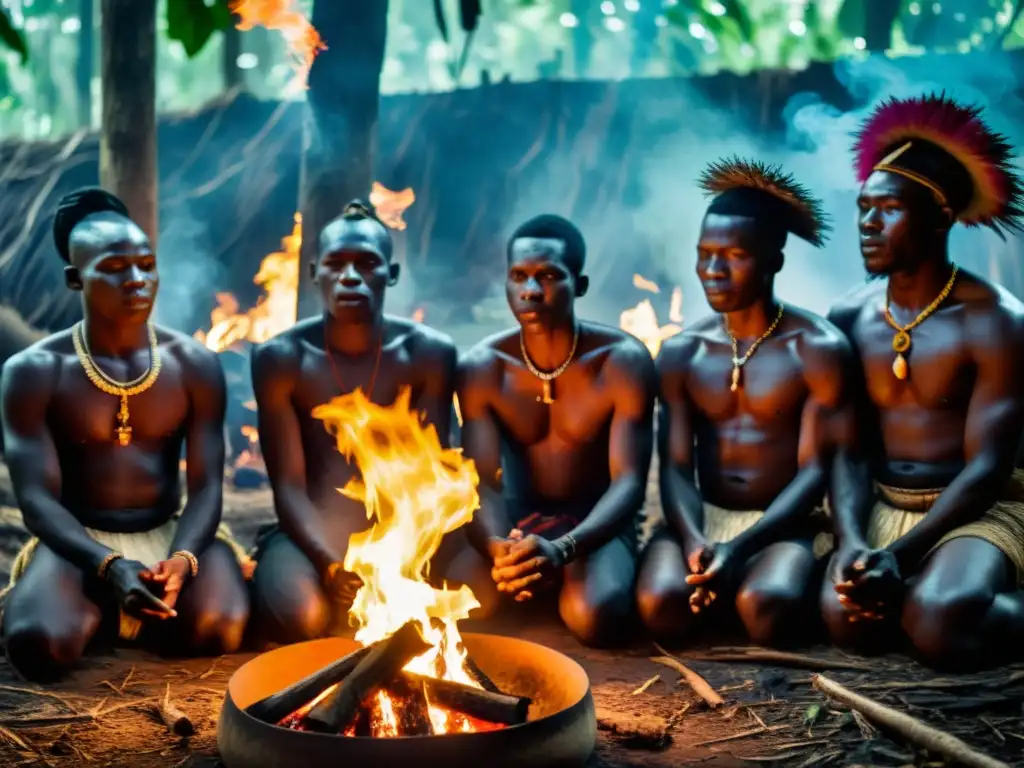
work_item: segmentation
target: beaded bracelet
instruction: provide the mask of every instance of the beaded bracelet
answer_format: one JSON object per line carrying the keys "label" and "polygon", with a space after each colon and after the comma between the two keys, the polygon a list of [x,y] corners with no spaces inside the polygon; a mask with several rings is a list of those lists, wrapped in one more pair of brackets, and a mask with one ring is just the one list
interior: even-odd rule
{"label": "beaded bracelet", "polygon": [[174,552],[169,556],[172,558],[177,557],[183,559],[188,563],[190,571],[190,575],[194,578],[199,574],[199,565],[198,560],[194,554],[186,550],[179,550]]}
{"label": "beaded bracelet", "polygon": [[103,559],[97,569],[97,575],[100,580],[104,579],[112,563],[118,559],[123,559],[123,554],[116,552],[111,552]]}

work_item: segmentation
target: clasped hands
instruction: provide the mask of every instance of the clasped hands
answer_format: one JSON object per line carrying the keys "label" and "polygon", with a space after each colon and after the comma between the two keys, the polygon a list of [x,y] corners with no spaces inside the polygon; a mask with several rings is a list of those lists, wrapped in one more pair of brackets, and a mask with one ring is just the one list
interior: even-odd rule
{"label": "clasped hands", "polygon": [[737,574],[739,566],[743,559],[735,544],[727,542],[712,543],[702,539],[690,542],[686,556],[689,573],[686,578],[687,584],[694,587],[689,598],[690,611],[695,614],[710,607],[720,593],[730,592]]}
{"label": "clasped hands", "polygon": [[535,534],[525,535],[518,529],[513,529],[506,539],[492,539],[487,548],[493,563],[491,574],[499,592],[512,595],[517,602],[523,602],[533,597],[533,591],[526,588],[538,582],[547,583],[553,580],[556,575],[566,564],[563,551],[553,542]]}
{"label": "clasped hands", "polygon": [[139,618],[150,617],[160,619],[173,618],[177,616],[175,605],[182,589],[190,574],[190,564],[181,557],[170,557],[149,567],[138,561],[121,558],[114,560],[107,569],[105,579],[109,583],[120,606],[126,614]]}
{"label": "clasped hands", "polygon": [[839,602],[848,611],[850,622],[883,620],[893,615],[900,605],[904,588],[904,582],[894,554],[886,549],[871,549],[861,545],[860,547],[841,547],[837,553],[836,573],[834,586]]}

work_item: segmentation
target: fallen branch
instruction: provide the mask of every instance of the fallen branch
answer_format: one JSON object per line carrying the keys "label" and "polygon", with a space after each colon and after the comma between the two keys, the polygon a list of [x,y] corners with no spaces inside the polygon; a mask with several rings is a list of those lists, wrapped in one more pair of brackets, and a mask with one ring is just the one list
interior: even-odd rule
{"label": "fallen branch", "polygon": [[815,675],[814,687],[829,697],[858,712],[871,721],[898,734],[913,744],[930,752],[940,754],[952,761],[970,768],[1009,768],[1007,764],[974,750],[958,738],[927,725],[917,719],[858,694],[822,675]]}
{"label": "fallen branch", "polygon": [[682,676],[695,693],[703,699],[713,710],[724,704],[724,700],[704,678],[671,656],[662,656],[660,657],[652,657],[650,661],[672,668]]}
{"label": "fallen branch", "polygon": [[697,743],[689,746],[696,747],[702,747],[731,741],[789,728],[788,724],[755,728],[718,738]]}
{"label": "fallen branch", "polygon": [[808,655],[767,649],[731,650],[719,652],[712,649],[708,654],[685,654],[685,658],[703,661],[720,662],[764,663],[782,666],[818,671],[832,670],[873,671],[870,666],[862,663],[844,660],[836,660]]}
{"label": "fallen branch", "polygon": [[195,727],[189,718],[170,701],[170,682],[167,685],[164,699],[158,704],[157,709],[160,718],[171,733],[178,736],[192,736],[195,732]]}
{"label": "fallen branch", "polygon": [[0,718],[0,727],[17,728],[38,728],[89,722],[95,720],[95,716],[91,713],[73,713],[71,714],[57,714],[46,716],[39,716],[19,718]]}
{"label": "fallen branch", "polygon": [[655,675],[646,681],[639,687],[632,691],[632,695],[636,696],[645,692],[652,686],[660,680],[660,675]]}

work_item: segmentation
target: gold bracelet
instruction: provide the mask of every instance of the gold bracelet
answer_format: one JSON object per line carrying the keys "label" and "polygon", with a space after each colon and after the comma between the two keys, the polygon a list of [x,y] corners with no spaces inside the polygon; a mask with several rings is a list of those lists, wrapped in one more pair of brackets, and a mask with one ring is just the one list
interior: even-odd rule
{"label": "gold bracelet", "polygon": [[115,560],[124,558],[122,554],[117,552],[111,552],[101,562],[97,569],[97,575],[100,580],[104,579],[111,565]]}
{"label": "gold bracelet", "polygon": [[169,556],[172,558],[177,557],[183,559],[188,563],[190,571],[190,575],[194,578],[199,574],[199,565],[198,560],[194,554],[186,550],[179,550],[174,552]]}

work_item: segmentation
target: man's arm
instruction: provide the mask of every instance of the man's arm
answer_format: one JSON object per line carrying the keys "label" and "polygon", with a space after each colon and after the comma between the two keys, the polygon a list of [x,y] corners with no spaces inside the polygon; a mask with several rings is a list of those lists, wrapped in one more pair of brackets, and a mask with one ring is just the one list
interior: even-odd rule
{"label": "man's arm", "polygon": [[831,330],[824,335],[805,338],[801,346],[801,356],[808,393],[801,414],[798,450],[798,473],[771,503],[761,520],[730,542],[742,559],[749,558],[769,545],[783,539],[800,519],[806,519],[816,505],[821,503],[825,490],[830,459],[830,423],[832,416],[845,406],[848,400],[848,389],[843,377],[849,368],[850,348],[840,334]]}
{"label": "man's arm", "polygon": [[424,379],[415,407],[426,414],[426,423],[436,426],[441,445],[445,448],[449,448],[453,397],[455,389],[456,372],[458,356],[455,345],[446,339],[423,339],[422,368]]}
{"label": "man's arm", "polygon": [[968,327],[978,343],[971,345],[975,355],[976,377],[967,412],[964,440],[965,467],[942,493],[920,523],[889,547],[903,572],[909,572],[945,534],[977,518],[997,501],[1013,469],[1017,444],[1024,426],[1024,320],[1016,311],[1001,308],[983,318],[968,319]]}
{"label": "man's arm", "polygon": [[474,461],[480,478],[480,505],[466,531],[472,546],[489,560],[492,556],[491,545],[507,539],[509,528],[502,490],[501,473],[501,437],[499,427],[491,410],[489,395],[500,386],[501,368],[489,350],[480,348],[470,351],[459,364],[457,375],[457,391],[463,423],[462,428],[462,444],[464,455]]}
{"label": "man's arm", "polygon": [[62,480],[59,458],[46,420],[54,383],[57,376],[56,361],[46,353],[29,350],[10,358],[4,366],[0,386],[0,404],[4,435],[5,459],[10,471],[14,490],[26,528],[46,546],[87,574],[96,574],[104,559],[114,551],[94,541],[79,521],[59,502]]}
{"label": "man's arm", "polygon": [[168,554],[181,550],[190,552],[197,556],[206,550],[213,541],[222,516],[223,476],[225,457],[224,424],[226,409],[226,381],[218,357],[215,353],[188,339],[182,343],[181,356],[189,405],[186,429],[186,466],[187,498]]}
{"label": "man's arm", "polygon": [[570,534],[575,542],[575,556],[583,556],[597,549],[619,534],[625,521],[632,515],[638,514],[645,495],[654,437],[653,410],[657,389],[657,377],[653,361],[645,347],[637,340],[631,338],[618,344],[605,363],[605,374],[615,400],[609,435],[609,459],[610,485],[591,511]]}
{"label": "man's arm", "polygon": [[671,342],[663,347],[657,363],[661,406],[659,410],[658,446],[659,450],[659,482],[663,509],[667,524],[680,537],[685,549],[692,543],[703,541],[703,502],[696,484],[694,460],[694,439],[692,406],[686,388],[686,366],[694,351],[696,340],[690,337],[684,337],[676,344]]}
{"label": "man's arm", "polygon": [[333,550],[320,524],[318,513],[307,493],[305,459],[300,427],[292,401],[298,369],[296,354],[286,339],[277,339],[255,348],[252,355],[252,382],[258,409],[258,426],[261,448],[273,492],[275,508],[281,528],[313,563],[320,573],[324,574],[330,565],[343,559],[343,554]]}

